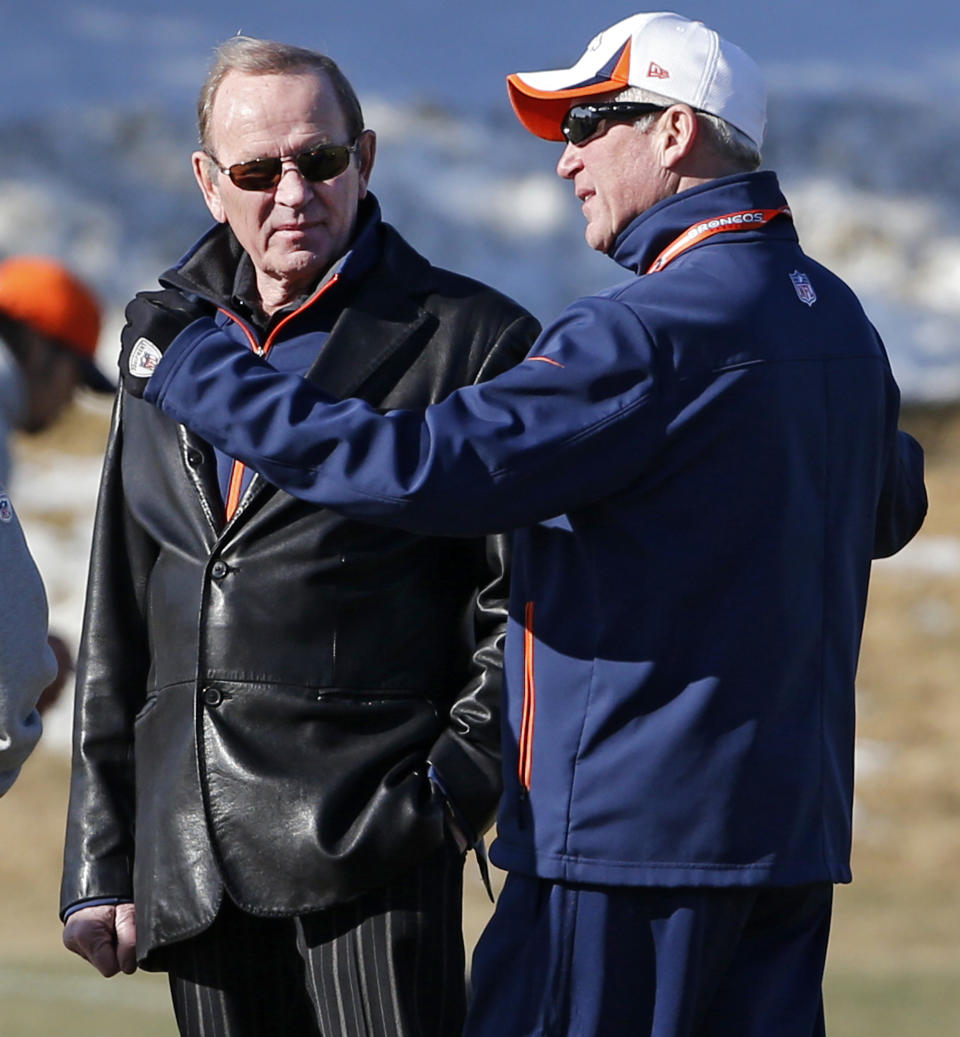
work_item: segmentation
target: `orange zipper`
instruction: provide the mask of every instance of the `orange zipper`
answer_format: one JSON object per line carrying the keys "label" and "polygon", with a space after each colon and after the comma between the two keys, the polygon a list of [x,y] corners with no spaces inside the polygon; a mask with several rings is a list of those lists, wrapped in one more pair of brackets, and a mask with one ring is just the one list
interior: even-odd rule
{"label": "orange zipper", "polygon": [[520,783],[523,788],[529,791],[531,786],[533,738],[536,704],[536,695],[534,669],[534,602],[530,601],[525,605],[523,703],[521,726],[519,741],[519,757],[518,770]]}
{"label": "orange zipper", "polygon": [[[262,348],[259,345],[249,328],[241,322],[237,322],[246,334],[252,350],[263,358],[267,356],[280,331],[287,323],[312,304],[338,281],[340,274],[334,274],[326,284],[302,306],[282,319],[273,330]],[[240,502],[243,479],[246,466],[238,460],[234,460],[228,485],[227,497],[225,503],[225,513],[227,521],[231,520]],[[236,318],[230,315],[235,322]]]}

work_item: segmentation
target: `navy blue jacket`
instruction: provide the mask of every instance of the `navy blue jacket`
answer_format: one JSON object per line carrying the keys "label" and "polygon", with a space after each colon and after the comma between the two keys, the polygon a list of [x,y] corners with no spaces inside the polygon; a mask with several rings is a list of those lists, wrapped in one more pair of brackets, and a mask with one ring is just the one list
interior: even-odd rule
{"label": "navy blue jacket", "polygon": [[897,429],[899,397],[881,342],[849,287],[801,251],[790,217],[707,238],[657,273],[641,276],[661,250],[699,220],[785,205],[774,174],[766,172],[720,179],[667,199],[636,218],[619,236],[611,255],[635,276],[614,288],[575,302],[546,329],[523,364],[485,384],[462,389],[427,410],[380,413],[356,400],[334,403],[298,378],[283,375],[224,337],[210,320],[195,323],[175,341],[151,382],[146,398],[292,493],[362,518],[425,532],[464,534],[515,529],[504,725],[505,786],[493,859],[502,867],[548,878],[609,884],[746,885],[848,880],[853,782],[854,684],[871,560],[897,551],[918,530],[926,510],[920,447]]}

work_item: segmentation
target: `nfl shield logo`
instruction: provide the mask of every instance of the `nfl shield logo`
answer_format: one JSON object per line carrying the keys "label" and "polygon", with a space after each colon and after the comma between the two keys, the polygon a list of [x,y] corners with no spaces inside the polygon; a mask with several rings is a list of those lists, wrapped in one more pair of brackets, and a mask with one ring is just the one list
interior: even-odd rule
{"label": "nfl shield logo", "polygon": [[135,343],[131,351],[128,361],[128,369],[131,375],[140,378],[150,378],[162,358],[162,351],[146,337],[141,336]]}
{"label": "nfl shield logo", "polygon": [[9,499],[5,494],[0,494],[0,522],[7,523],[11,522],[13,517],[13,510]]}
{"label": "nfl shield logo", "polygon": [[789,276],[799,299],[808,306],[812,306],[816,301],[817,297],[809,278],[804,274],[798,271],[794,271]]}

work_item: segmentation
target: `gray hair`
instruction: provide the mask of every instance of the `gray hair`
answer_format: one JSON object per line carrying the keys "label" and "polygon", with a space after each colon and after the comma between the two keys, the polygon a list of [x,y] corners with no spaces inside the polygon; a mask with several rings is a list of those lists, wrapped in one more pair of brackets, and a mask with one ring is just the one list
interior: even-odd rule
{"label": "gray hair", "polygon": [[[708,143],[717,154],[736,171],[750,172],[757,169],[762,161],[761,154],[754,142],[745,134],[720,117],[697,110],[698,119],[707,136]],[[637,87],[629,87],[607,99],[619,102],[640,102],[658,104],[668,107],[679,102],[663,95]],[[640,132],[646,131],[658,118],[657,112],[639,118],[634,124]]]}
{"label": "gray hair", "polygon": [[333,88],[346,122],[349,139],[354,140],[363,132],[364,124],[360,103],[352,86],[333,59],[321,53],[291,45],[237,34],[223,42],[214,50],[214,61],[199,94],[197,106],[199,140],[201,148],[208,150],[210,146],[209,136],[212,111],[217,91],[228,73],[235,71],[251,75],[315,73],[325,75]]}

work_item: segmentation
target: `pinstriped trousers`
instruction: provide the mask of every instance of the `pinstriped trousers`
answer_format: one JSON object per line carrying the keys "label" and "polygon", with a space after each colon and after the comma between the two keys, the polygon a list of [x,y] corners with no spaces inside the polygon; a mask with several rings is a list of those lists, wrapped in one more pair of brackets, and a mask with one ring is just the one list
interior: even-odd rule
{"label": "pinstriped trousers", "polygon": [[164,955],[179,1032],[186,1037],[456,1037],[462,1028],[465,1011],[465,966],[462,933],[462,857],[446,849],[386,888],[372,891],[351,902],[295,918],[260,918],[242,911],[226,898],[214,923],[202,934],[166,948]]}

